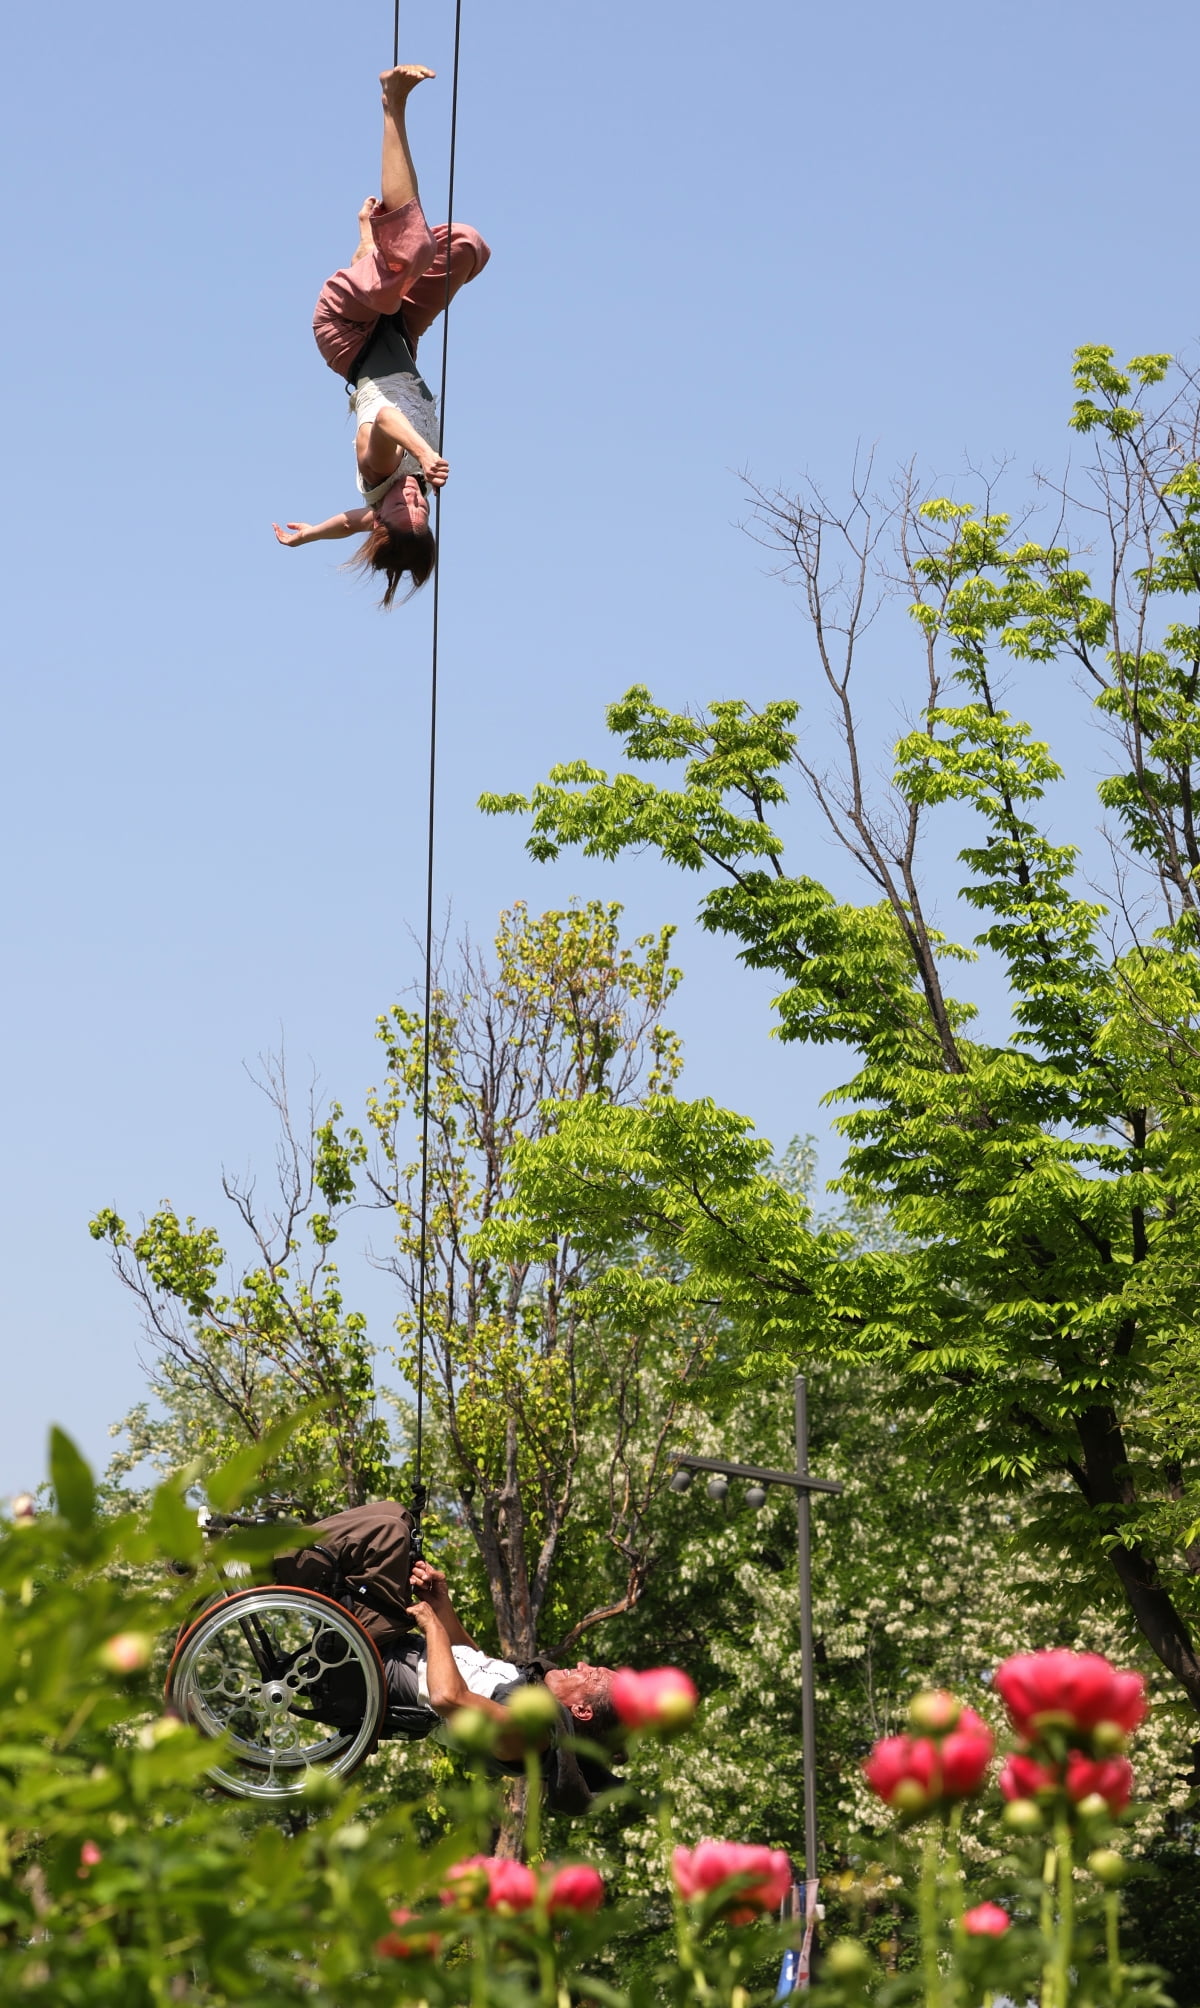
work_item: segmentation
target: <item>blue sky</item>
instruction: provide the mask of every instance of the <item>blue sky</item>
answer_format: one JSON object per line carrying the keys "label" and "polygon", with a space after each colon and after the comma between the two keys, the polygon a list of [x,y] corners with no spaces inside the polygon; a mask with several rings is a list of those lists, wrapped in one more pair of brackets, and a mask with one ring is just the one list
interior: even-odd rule
{"label": "blue sky", "polygon": [[[107,1426],[141,1391],[138,1323],[86,1229],[104,1202],[132,1217],[160,1202],[216,1220],[221,1167],[270,1169],[270,1126],[244,1065],[284,1041],[292,1068],[354,1107],[374,1078],[373,1019],[416,970],[407,928],[420,918],[428,597],[387,619],[338,567],[338,547],[278,551],[271,517],[315,518],[352,500],[351,430],[308,330],[316,287],[353,246],[357,203],[377,185],[376,73],[390,52],[390,6],[242,5],[88,9],[68,0],[7,24],[0,143],[7,314],[3,330],[6,759],[6,1399],[0,1418],[0,1494],[38,1479],[51,1418],[103,1459]],[[514,897],[544,907],[576,894],[623,898],[632,929],[679,921],[689,1090],[745,1110],[777,1142],[827,1123],[817,1101],[843,1064],[769,1041],[769,991],[688,924],[697,889],[648,862],[529,864],[519,828],[478,818],[480,791],[531,784],[559,757],[609,759],[602,705],[639,680],[668,702],[796,694],[820,710],[798,611],[745,534],[741,471],[769,485],[811,473],[836,488],[861,442],[949,483],[971,457],[1010,456],[1012,484],[1065,458],[1073,345],[1185,349],[1200,323],[1194,235],[1196,10],[1173,0],[1136,14],[1107,0],[1018,0],[1003,10],[869,0],[825,10],[774,0],[739,9],[673,0],[487,8],[467,0],[458,205],[492,241],[493,264],[455,309],[448,413],[439,904],[479,935]],[[431,213],[444,206],[450,4],[406,3],[402,53],[440,69],[414,102],[414,144]],[[1069,686],[1047,677],[1029,694],[1040,730],[1079,733]],[[904,636],[880,640],[880,719],[902,700]],[[839,871],[809,810],[796,811],[797,854],[813,869]],[[386,1334],[387,1292],[351,1260],[351,1285]],[[1086,771],[1061,814],[1091,821]]]}

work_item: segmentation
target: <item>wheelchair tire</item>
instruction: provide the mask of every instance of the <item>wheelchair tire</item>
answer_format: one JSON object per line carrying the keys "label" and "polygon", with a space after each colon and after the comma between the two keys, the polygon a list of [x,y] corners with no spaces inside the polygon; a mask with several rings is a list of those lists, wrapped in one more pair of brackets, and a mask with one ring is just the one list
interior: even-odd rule
{"label": "wheelchair tire", "polygon": [[225,1748],[208,1773],[210,1781],[227,1796],[275,1804],[298,1797],[314,1777],[348,1777],[375,1749],[387,1708],[387,1680],[377,1644],[346,1608],[317,1590],[268,1586],[237,1591],[212,1603],[180,1634],[164,1686],[167,1704],[204,1735],[224,1740]]}

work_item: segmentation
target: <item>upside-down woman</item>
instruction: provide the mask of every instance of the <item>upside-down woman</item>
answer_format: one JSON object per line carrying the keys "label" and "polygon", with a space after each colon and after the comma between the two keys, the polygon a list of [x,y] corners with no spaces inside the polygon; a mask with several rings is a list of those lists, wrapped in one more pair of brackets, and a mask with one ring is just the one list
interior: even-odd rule
{"label": "upside-down woman", "polygon": [[481,271],[491,253],[477,231],[461,224],[428,226],[422,211],[404,118],[411,91],[434,72],[411,64],[383,73],[382,202],[370,197],[359,212],[360,242],[351,263],[327,280],[318,299],[313,326],[321,356],[348,384],[356,418],[357,483],[364,504],[316,524],[274,525],[279,543],[289,546],[368,533],[354,562],[387,578],[381,606],[390,607],[405,576],[414,592],[430,575],[437,555],[430,519],[430,490],[443,486],[450,471],[439,450],[437,402],[417,370],[415,356],[418,340],[457,291]]}

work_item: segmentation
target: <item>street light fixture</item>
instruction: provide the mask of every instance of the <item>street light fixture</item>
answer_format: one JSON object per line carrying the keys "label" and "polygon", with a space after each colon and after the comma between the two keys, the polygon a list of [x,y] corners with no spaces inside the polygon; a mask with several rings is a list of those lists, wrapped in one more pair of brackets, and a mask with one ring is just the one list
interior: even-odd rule
{"label": "street light fixture", "polygon": [[[812,1609],[810,1494],[818,1491],[838,1496],[844,1489],[840,1483],[811,1477],[808,1466],[807,1394],[805,1377],[796,1375],[794,1386],[796,1468],[789,1472],[712,1459],[678,1455],[671,1489],[685,1491],[695,1471],[712,1473],[706,1488],[711,1499],[724,1500],[730,1478],[749,1479],[745,1502],[757,1511],[766,1501],[766,1487],[782,1484],[794,1490],[797,1500],[802,1689],[802,1752],[804,1800],[806,1941],[814,1903],[817,1877],[817,1852],[815,1756],[814,1664]],[[807,1986],[806,1975],[799,1984]]]}

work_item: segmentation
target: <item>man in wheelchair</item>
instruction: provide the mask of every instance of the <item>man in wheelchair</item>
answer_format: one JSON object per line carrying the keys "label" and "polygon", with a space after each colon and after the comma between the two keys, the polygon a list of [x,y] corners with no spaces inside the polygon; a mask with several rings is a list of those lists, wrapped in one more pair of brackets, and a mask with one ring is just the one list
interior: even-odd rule
{"label": "man in wheelchair", "polygon": [[422,1735],[466,1706],[492,1718],[497,1726],[493,1760],[499,1770],[521,1772],[529,1737],[512,1727],[506,1703],[520,1686],[540,1681],[558,1704],[558,1722],[546,1730],[538,1745],[549,1805],[560,1812],[584,1812],[595,1792],[617,1782],[603,1764],[569,1747],[573,1735],[604,1741],[619,1727],[611,1696],[612,1670],[583,1662],[563,1670],[540,1660],[524,1667],[484,1653],[468,1635],[453,1608],[443,1572],[421,1559],[411,1561],[412,1515],[395,1501],[348,1509],[315,1524],[313,1545],[278,1556],[274,1568],[276,1582],[324,1592],[349,1609],[378,1645],[387,1681],[390,1718],[408,1734]]}

